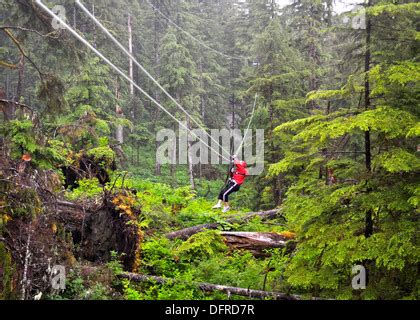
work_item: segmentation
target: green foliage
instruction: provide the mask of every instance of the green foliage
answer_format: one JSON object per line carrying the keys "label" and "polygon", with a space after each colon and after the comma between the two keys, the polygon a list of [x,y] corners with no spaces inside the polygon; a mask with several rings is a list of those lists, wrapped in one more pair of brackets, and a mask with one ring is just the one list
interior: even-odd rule
{"label": "green foliage", "polygon": [[[341,137],[345,134],[352,133],[356,130],[365,131],[369,130],[383,134],[390,139],[401,137],[405,137],[416,122],[416,118],[412,114],[389,107],[379,107],[373,110],[366,111],[357,115],[339,116],[327,122],[321,121],[308,125],[296,135],[293,140],[296,141],[301,140],[305,142],[313,138],[318,138],[320,143],[324,142],[328,139],[333,139]],[[326,116],[321,120],[328,120]],[[281,126],[280,128],[285,128],[285,126]]]}
{"label": "green foliage", "polygon": [[9,133],[14,149],[14,153],[15,157],[21,156],[23,152],[28,151],[26,152],[34,153],[39,147],[35,139],[33,132],[33,125],[32,121],[28,120],[13,120],[9,123],[10,129]]}
{"label": "green foliage", "polygon": [[317,100],[321,100],[323,99],[328,100],[337,97],[342,97],[344,93],[344,90],[320,90],[316,91],[313,91],[309,93],[308,93],[306,103]]}
{"label": "green foliage", "polygon": [[275,220],[268,222],[263,222],[261,218],[259,217],[255,217],[249,221],[246,225],[237,226],[236,230],[240,231],[257,232],[278,232],[285,231],[285,227],[280,224],[278,226],[276,221],[277,220]]}
{"label": "green foliage", "polygon": [[57,165],[70,165],[71,160],[67,158],[70,152],[70,151],[62,141],[58,140],[48,140],[47,145],[42,151],[42,155],[44,159],[47,159],[51,162]]}
{"label": "green foliage", "polygon": [[88,150],[86,154],[90,157],[94,159],[96,163],[98,163],[101,167],[105,168],[109,168],[114,160],[115,160],[115,154],[113,150],[108,146],[104,146],[100,147],[94,148]]}
{"label": "green foliage", "polygon": [[371,14],[375,16],[381,15],[385,13],[394,14],[406,14],[412,12],[415,14],[419,14],[420,6],[418,3],[400,3],[396,4],[392,3],[383,3],[374,6],[370,8],[368,8],[367,13]]}
{"label": "green foliage", "polygon": [[89,296],[88,297],[89,300],[111,300],[111,298],[109,296],[109,289],[100,283],[97,283],[91,288],[91,292],[89,292]]}
{"label": "green foliage", "polygon": [[13,276],[15,267],[12,261],[12,257],[10,253],[3,242],[0,242],[0,273],[2,281],[1,285],[2,289],[0,293],[0,300],[8,300],[13,298]]}
{"label": "green foliage", "polygon": [[66,289],[61,293],[54,293],[47,298],[54,300],[109,300],[111,295],[111,290],[106,282],[103,281],[100,277],[103,270],[98,271],[98,273],[91,274],[90,276],[83,275],[80,269],[76,268],[67,274],[66,279]]}
{"label": "green foliage", "polygon": [[269,169],[269,173],[272,175],[277,175],[283,172],[286,172],[291,170],[291,169],[303,166],[305,162],[301,160],[305,160],[306,156],[296,152],[286,152],[285,157],[283,160],[275,164],[271,165]]}
{"label": "green foliage", "polygon": [[0,132],[4,132],[4,135],[10,139],[12,151],[12,157],[19,160],[23,154],[27,153],[31,155],[32,161],[35,165],[43,169],[48,169],[60,165],[64,165],[69,163],[67,156],[70,150],[67,147],[62,141],[55,139],[50,139],[44,142],[42,140],[39,136],[39,132],[34,127],[32,121],[28,120],[12,120],[0,128]]}
{"label": "green foliage", "polygon": [[412,153],[408,152],[404,149],[396,148],[391,151],[380,154],[375,160],[377,165],[382,167],[391,173],[400,172],[411,172],[420,170],[420,159]]}
{"label": "green foliage", "polygon": [[174,253],[174,245],[168,239],[164,238],[151,238],[144,243],[142,247],[142,267],[145,268],[154,274],[157,274],[170,277],[174,275],[175,271],[178,269],[182,269],[183,264],[179,264]]}
{"label": "green foliage", "polygon": [[114,276],[117,276],[123,272],[123,267],[121,263],[120,258],[117,252],[113,251],[111,251],[111,261],[106,264],[106,265],[111,272]]}
{"label": "green foliage", "polygon": [[[270,165],[268,173],[273,177],[297,174],[297,178],[287,192],[282,208],[290,229],[298,233],[298,247],[283,271],[287,284],[300,291],[321,292],[326,296],[342,299],[387,299],[416,296],[416,285],[412,280],[420,257],[414,232],[418,226],[413,218],[418,212],[418,175],[420,163],[415,151],[418,121],[418,63],[411,58],[410,48],[398,56],[408,59],[395,62],[395,49],[382,42],[374,41],[371,50],[379,57],[367,75],[351,72],[341,89],[317,90],[307,94],[307,101],[327,101],[329,108],[325,114],[317,113],[309,117],[283,123],[275,129],[276,138],[288,145],[280,160]],[[382,3],[367,9],[368,13],[383,23],[392,15],[396,25],[403,22],[405,26],[412,26],[412,17],[405,8],[415,8],[414,4],[394,4]],[[351,290],[351,267],[365,262],[369,273],[369,287],[366,291],[357,293]],[[366,78],[369,82],[371,91],[371,105],[364,110],[360,108],[363,100],[355,100],[355,93],[364,90]],[[366,132],[369,132],[372,169],[367,167],[365,150]],[[373,234],[367,234],[366,218],[372,214]],[[410,38],[413,34],[411,29],[403,35]],[[396,31],[393,35],[398,39],[404,36]],[[372,36],[377,37],[376,32],[372,30]]]}
{"label": "green foliage", "polygon": [[28,188],[19,190],[13,195],[14,199],[10,199],[11,206],[9,207],[11,218],[19,218],[31,220],[38,215],[42,213],[43,209],[41,200],[36,190],[32,188]]}
{"label": "green foliage", "polygon": [[78,180],[78,187],[73,190],[66,193],[66,197],[71,200],[86,199],[94,198],[99,196],[103,192],[103,188],[99,183],[98,179],[97,178],[94,178],[90,179],[82,179]]}
{"label": "green foliage", "polygon": [[124,290],[123,289],[124,299],[126,300],[143,300],[143,295],[139,292],[130,286],[130,282],[126,279],[123,280],[123,284]]}
{"label": "green foliage", "polygon": [[[262,289],[262,286],[264,278],[264,270],[267,265],[267,261],[257,259],[248,252],[235,252],[230,255],[215,255],[197,262],[194,270],[195,278],[199,281],[203,281],[211,283],[223,284],[245,288]],[[274,283],[270,281],[267,288],[272,286]]]}
{"label": "green foliage", "polygon": [[70,273],[66,279],[66,288],[65,293],[63,296],[66,298],[73,298],[73,297],[81,299],[85,293],[85,291],[84,280],[79,276],[75,273]]}
{"label": "green foliage", "polygon": [[196,234],[192,236],[186,241],[181,244],[175,251],[177,255],[188,260],[200,259],[204,257],[209,257],[213,255],[217,252],[226,250],[227,248],[223,241],[223,239],[220,235],[218,231],[211,230],[207,230]]}
{"label": "green foliage", "polygon": [[[371,57],[366,56],[366,31],[342,27],[343,15],[333,15],[333,0],[296,0],[281,9],[276,1],[240,1],[233,6],[229,0],[211,1],[153,2],[174,21],[206,45],[200,44],[161,19],[154,10],[137,2],[123,0],[113,3],[112,14],[107,3],[96,0],[95,9],[114,35],[121,39],[127,35],[125,21],[128,6],[133,18],[134,44],[141,38],[141,50],[135,54],[196,121],[208,128],[225,128],[229,127],[244,128],[247,123],[253,95],[260,94],[252,127],[265,129],[265,162],[268,168],[259,177],[250,177],[240,191],[232,197],[230,214],[281,206],[283,218],[268,222],[255,218],[243,225],[226,223],[226,214],[211,209],[225,173],[224,166],[193,166],[197,189],[191,191],[187,166],[156,166],[155,154],[156,148],[155,133],[162,128],[175,128],[176,124],[152,104],[136,93],[132,95],[128,84],[117,77],[101,59],[87,55],[77,42],[57,33],[55,41],[19,29],[13,30],[33,63],[24,65],[24,82],[16,69],[1,69],[0,81],[6,84],[6,98],[31,104],[35,112],[31,117],[19,107],[16,116],[1,122],[1,152],[19,162],[24,153],[30,153],[29,171],[36,177],[39,170],[74,165],[78,155],[88,156],[106,170],[119,160],[122,171],[110,172],[111,180],[104,189],[122,193],[130,189],[130,204],[142,210],[136,222],[144,231],[144,241],[141,246],[140,273],[177,279],[163,284],[120,281],[116,276],[123,271],[119,254],[114,251],[105,271],[98,262],[98,273],[87,275],[77,268],[69,274],[66,292],[49,297],[55,299],[104,299],[121,297],[128,300],[151,299],[228,299],[223,293],[203,293],[193,284],[200,281],[262,290],[298,293],[340,299],[418,299],[418,217],[420,200],[418,142],[420,134],[418,32],[419,3],[389,0],[374,1],[366,7],[367,18],[371,19],[370,48]],[[255,257],[249,252],[226,248],[219,231],[206,231],[193,235],[186,241],[166,239],[165,233],[210,221],[219,223],[221,229],[261,232],[292,230],[297,234],[297,249],[269,250],[266,257]],[[13,188],[7,182],[0,208],[1,232],[6,231],[11,222],[23,223],[42,213],[44,197],[39,197],[39,188]],[[0,1],[0,12],[6,12],[5,24],[27,27],[45,34],[50,32],[31,8]],[[96,179],[79,179],[77,188],[64,194],[71,200],[95,199],[104,192]],[[3,283],[2,297],[11,297],[14,268],[10,252],[0,242],[0,267]],[[136,81],[180,120],[187,120],[170,100],[140,75],[135,75]],[[351,289],[351,268],[357,264],[365,264],[369,273],[368,288],[363,292]],[[0,45],[1,65],[16,63],[17,49],[11,40]],[[106,38],[96,35],[92,40],[112,60],[126,67],[118,51],[108,46]],[[115,128],[124,127],[123,157],[115,155]],[[87,35],[95,35],[91,25],[76,9],[74,19]],[[368,233],[366,221],[372,215],[372,234]],[[370,92],[368,101],[364,95],[368,83]],[[0,169],[2,175],[9,175],[9,168]],[[110,273],[112,281],[100,277]]]}
{"label": "green foliage", "polygon": [[156,284],[152,283],[147,286],[142,286],[145,287],[140,289],[138,285],[130,284],[128,281],[124,282],[124,295],[125,299],[130,300],[192,300],[202,298],[202,294],[201,293],[194,284],[190,284],[191,280],[191,275],[185,274],[177,276],[180,281],[175,282],[168,281],[164,284]]}

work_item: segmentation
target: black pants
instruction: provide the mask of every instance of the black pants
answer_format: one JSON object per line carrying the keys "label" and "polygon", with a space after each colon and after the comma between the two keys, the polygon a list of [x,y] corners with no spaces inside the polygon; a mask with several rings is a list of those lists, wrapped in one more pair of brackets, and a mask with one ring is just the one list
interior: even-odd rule
{"label": "black pants", "polygon": [[228,196],[233,193],[239,191],[240,187],[234,180],[229,180],[228,184],[222,189],[219,195],[218,199],[224,201],[224,202],[228,202]]}

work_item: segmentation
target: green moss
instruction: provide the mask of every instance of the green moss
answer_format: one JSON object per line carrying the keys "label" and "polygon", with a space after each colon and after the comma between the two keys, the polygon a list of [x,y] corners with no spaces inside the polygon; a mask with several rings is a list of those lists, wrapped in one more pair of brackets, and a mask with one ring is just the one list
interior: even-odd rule
{"label": "green moss", "polygon": [[71,192],[66,193],[66,197],[70,200],[85,199],[89,199],[94,198],[101,194],[103,190],[102,186],[100,185],[98,179],[96,178],[92,178],[94,179],[82,179],[78,181],[79,186],[76,188]]}
{"label": "green moss", "polygon": [[21,189],[14,197],[20,201],[14,202],[11,211],[11,216],[15,218],[23,217],[24,218],[28,218],[32,219],[34,217],[38,215],[42,212],[42,203],[35,189],[28,188],[26,189]]}
{"label": "green moss", "polygon": [[12,297],[13,289],[13,285],[12,281],[13,277],[14,269],[11,256],[4,244],[5,243],[0,243],[0,278],[2,278],[0,294],[0,300],[7,300]]}
{"label": "green moss", "polygon": [[88,156],[92,158],[97,162],[103,167],[105,168],[110,166],[114,160],[115,158],[115,154],[113,150],[109,147],[107,146],[103,146],[105,147],[99,147],[90,149],[87,153]]}

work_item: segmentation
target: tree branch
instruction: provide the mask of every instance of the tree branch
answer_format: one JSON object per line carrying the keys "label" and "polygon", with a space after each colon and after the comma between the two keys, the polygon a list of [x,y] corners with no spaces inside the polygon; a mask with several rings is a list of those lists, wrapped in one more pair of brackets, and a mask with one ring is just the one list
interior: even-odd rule
{"label": "tree branch", "polygon": [[36,113],[31,107],[25,104],[18,102],[12,100],[0,99],[0,102],[8,104],[10,103],[11,104],[15,104],[17,106],[25,108],[31,111],[32,115],[35,113]]}
{"label": "tree branch", "polygon": [[14,64],[3,61],[0,60],[0,66],[11,69],[17,69],[18,67],[18,65],[16,64]]}
{"label": "tree branch", "polygon": [[56,36],[51,36],[51,34],[56,33],[56,31],[46,34],[42,34],[42,33],[36,30],[18,26],[0,26],[1,31],[2,30],[9,29],[13,29],[28,32],[34,33],[44,38],[57,39],[59,38]]}
{"label": "tree branch", "polygon": [[13,34],[13,33],[6,28],[2,28],[4,29],[1,29],[12,41],[17,47],[21,53],[21,55],[27,59],[36,70],[38,72],[41,79],[42,81],[43,79],[43,74],[40,70],[32,60],[26,53],[20,43]]}

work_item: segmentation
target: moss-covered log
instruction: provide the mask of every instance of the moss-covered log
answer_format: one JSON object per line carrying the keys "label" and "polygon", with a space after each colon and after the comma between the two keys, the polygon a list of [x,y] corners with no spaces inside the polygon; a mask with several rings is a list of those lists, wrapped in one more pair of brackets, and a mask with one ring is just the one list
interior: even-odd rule
{"label": "moss-covered log", "polygon": [[[277,300],[303,300],[302,296],[298,295],[282,293],[278,292],[272,292],[236,287],[201,282],[192,284],[196,286],[202,290],[208,292],[218,291],[223,292],[229,295],[233,294],[234,295],[244,296],[250,298],[264,299],[269,298]],[[153,282],[161,284],[179,282],[181,280],[160,277],[156,276],[145,275],[133,273],[123,273],[118,276],[123,279],[127,279],[134,282]],[[322,300],[319,298],[310,298],[313,300]]]}
{"label": "moss-covered log", "polygon": [[[279,209],[273,209],[273,210],[258,212],[254,212],[248,213],[244,215],[235,215],[230,217],[225,220],[225,223],[229,223],[231,224],[236,223],[240,223],[242,224],[247,222],[256,217],[260,217],[263,220],[267,220],[274,219],[279,217]],[[223,224],[220,222],[211,223],[203,224],[187,228],[165,234],[168,239],[174,239],[178,238],[186,240],[192,235],[197,233],[205,229],[216,229]]]}

